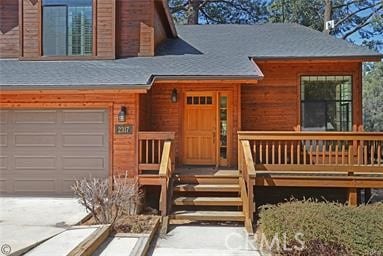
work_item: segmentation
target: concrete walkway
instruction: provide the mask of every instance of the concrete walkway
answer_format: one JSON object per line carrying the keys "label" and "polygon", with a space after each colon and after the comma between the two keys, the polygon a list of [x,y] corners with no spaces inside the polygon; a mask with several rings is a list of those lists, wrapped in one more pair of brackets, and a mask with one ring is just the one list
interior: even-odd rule
{"label": "concrete walkway", "polygon": [[11,252],[15,252],[21,249],[59,233],[66,229],[69,226],[75,224],[83,218],[86,214],[84,207],[79,204],[76,199],[70,198],[50,198],[28,197],[0,197],[0,246],[6,244],[10,246]]}
{"label": "concrete walkway", "polygon": [[253,239],[249,237],[243,227],[217,226],[177,226],[166,235],[166,236],[158,238],[156,246],[152,251],[152,256],[190,256],[248,256],[252,255],[256,256],[260,256],[260,254],[256,247]]}

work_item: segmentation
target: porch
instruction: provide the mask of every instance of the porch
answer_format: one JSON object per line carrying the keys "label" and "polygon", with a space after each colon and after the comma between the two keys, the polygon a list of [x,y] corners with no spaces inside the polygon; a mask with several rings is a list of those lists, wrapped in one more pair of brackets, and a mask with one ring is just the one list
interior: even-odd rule
{"label": "porch", "polygon": [[[278,187],[348,188],[348,200],[350,205],[358,205],[358,189],[383,188],[383,133],[353,132],[266,132],[240,131],[238,135],[238,165],[231,168],[227,167],[187,166],[175,164],[175,150],[174,143],[175,133],[169,132],[140,132],[138,144],[139,154],[139,177],[141,185],[161,185],[161,190],[159,207],[162,215],[174,218],[181,218],[194,220],[243,221],[248,231],[252,233],[252,225],[256,208],[253,195],[257,193],[257,187],[271,186]],[[177,205],[186,207],[184,211],[178,212],[173,211]],[[198,210],[189,210],[190,206],[198,207]],[[181,196],[173,194],[183,192]]]}

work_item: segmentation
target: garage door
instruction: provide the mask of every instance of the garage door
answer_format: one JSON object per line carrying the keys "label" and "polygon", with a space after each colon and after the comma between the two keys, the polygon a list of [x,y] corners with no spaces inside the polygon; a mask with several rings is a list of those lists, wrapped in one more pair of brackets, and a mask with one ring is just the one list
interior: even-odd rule
{"label": "garage door", "polygon": [[83,177],[108,177],[108,110],[51,109],[49,110],[0,110],[0,190],[1,194],[45,195],[49,196],[68,195],[72,193],[70,188],[75,179]]}

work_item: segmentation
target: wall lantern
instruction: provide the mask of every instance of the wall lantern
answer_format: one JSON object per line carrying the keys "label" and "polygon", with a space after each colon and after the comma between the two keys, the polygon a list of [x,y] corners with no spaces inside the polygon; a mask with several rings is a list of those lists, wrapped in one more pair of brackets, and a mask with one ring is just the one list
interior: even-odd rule
{"label": "wall lantern", "polygon": [[118,114],[118,121],[121,122],[125,122],[126,120],[126,118],[127,110],[125,106],[121,106],[121,109],[119,113]]}
{"label": "wall lantern", "polygon": [[172,103],[176,103],[177,101],[177,89],[174,88],[172,91],[171,96],[171,101]]}

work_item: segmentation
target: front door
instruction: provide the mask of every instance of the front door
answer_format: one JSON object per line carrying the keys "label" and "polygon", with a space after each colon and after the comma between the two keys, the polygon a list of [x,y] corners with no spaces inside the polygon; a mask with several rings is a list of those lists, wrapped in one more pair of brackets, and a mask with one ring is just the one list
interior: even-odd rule
{"label": "front door", "polygon": [[183,160],[184,164],[197,165],[217,165],[217,138],[217,105],[216,93],[212,92],[190,92],[185,94],[184,103],[185,101],[184,113],[184,158]]}

